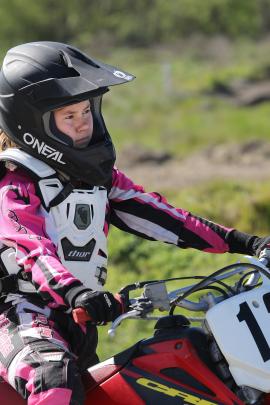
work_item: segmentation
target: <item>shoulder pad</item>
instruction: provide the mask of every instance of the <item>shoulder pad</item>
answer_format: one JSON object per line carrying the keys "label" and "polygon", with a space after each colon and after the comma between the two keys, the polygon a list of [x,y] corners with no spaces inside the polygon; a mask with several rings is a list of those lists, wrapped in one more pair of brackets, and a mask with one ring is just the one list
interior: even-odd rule
{"label": "shoulder pad", "polygon": [[12,162],[18,166],[23,168],[27,171],[33,174],[39,178],[46,178],[55,175],[55,170],[48,165],[46,163],[35,158],[23,151],[19,149],[15,148],[9,148],[4,151],[0,153],[0,162],[8,161]]}

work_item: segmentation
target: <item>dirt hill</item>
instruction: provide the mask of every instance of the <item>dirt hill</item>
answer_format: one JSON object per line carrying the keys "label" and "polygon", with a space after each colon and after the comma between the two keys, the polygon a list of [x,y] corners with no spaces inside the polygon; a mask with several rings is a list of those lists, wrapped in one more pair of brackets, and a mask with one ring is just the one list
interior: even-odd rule
{"label": "dirt hill", "polygon": [[122,170],[136,182],[144,185],[147,189],[158,190],[171,190],[174,188],[193,186],[197,184],[215,179],[241,179],[253,181],[258,181],[270,179],[270,142],[259,140],[255,140],[239,144],[231,144],[210,146],[182,160],[173,158],[170,155],[161,153],[151,153],[134,145],[126,148],[119,155],[117,161],[118,167]]}

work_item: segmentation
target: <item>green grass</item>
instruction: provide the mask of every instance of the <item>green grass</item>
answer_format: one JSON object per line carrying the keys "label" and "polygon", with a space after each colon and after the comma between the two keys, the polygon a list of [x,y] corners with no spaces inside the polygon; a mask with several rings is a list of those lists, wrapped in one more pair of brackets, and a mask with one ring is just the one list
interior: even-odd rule
{"label": "green grass", "polygon": [[269,104],[263,104],[252,108],[236,107],[232,102],[211,97],[199,95],[190,96],[182,100],[165,99],[156,94],[156,100],[143,99],[139,102],[131,102],[127,106],[124,99],[117,99],[108,111],[107,123],[118,150],[131,143],[136,143],[148,148],[167,151],[178,157],[185,156],[209,144],[224,142],[246,141],[254,138],[269,139]]}
{"label": "green grass", "polygon": [[[263,104],[253,108],[244,108],[238,107],[228,100],[207,96],[205,92],[211,90],[215,82],[219,81],[227,83],[236,80],[254,77],[261,78],[269,63],[266,55],[269,54],[270,46],[265,42],[253,44],[242,41],[230,46],[230,50],[227,60],[216,55],[209,58],[199,49],[186,49],[181,52],[176,49],[168,51],[164,54],[164,50],[150,50],[146,51],[132,50],[119,50],[107,57],[110,63],[115,64],[135,74],[137,78],[131,83],[111,89],[110,94],[104,97],[104,112],[107,124],[118,150],[127,144],[135,142],[150,148],[165,149],[180,157],[190,153],[208,143],[257,138],[268,139],[269,135],[269,106]],[[164,64],[170,64],[170,83],[169,90],[165,88]]]}

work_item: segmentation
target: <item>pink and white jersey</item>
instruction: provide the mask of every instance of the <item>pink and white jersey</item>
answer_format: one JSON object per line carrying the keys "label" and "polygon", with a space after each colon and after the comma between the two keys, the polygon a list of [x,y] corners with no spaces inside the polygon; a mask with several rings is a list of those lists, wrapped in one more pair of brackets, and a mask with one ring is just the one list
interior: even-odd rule
{"label": "pink and white jersey", "polygon": [[[93,189],[86,185],[76,189],[72,199],[66,199],[60,211],[61,204],[55,207],[56,215],[52,212],[54,208],[48,209],[45,200],[46,195],[40,195],[42,187],[24,169],[17,167],[14,171],[8,170],[0,182],[0,240],[4,246],[15,247],[17,264],[22,268],[36,288],[38,294],[48,302],[51,307],[60,307],[68,305],[65,299],[67,292],[74,287],[79,287],[87,284],[85,264],[91,255],[83,252],[89,252],[93,247],[88,246],[89,250],[77,248],[84,245],[80,241],[76,243],[76,233],[84,232],[86,223],[90,223],[93,216],[91,212],[91,204],[94,211],[99,210],[99,225],[97,231],[102,233],[103,237],[99,236],[102,241],[96,256],[100,255],[100,263],[95,263],[96,267],[105,268],[107,256],[105,243],[110,223],[123,230],[150,240],[159,240],[184,248],[190,247],[213,253],[223,253],[229,251],[230,247],[227,242],[231,230],[202,218],[194,216],[189,212],[180,208],[175,208],[168,203],[165,198],[156,193],[148,193],[140,186],[135,184],[120,171],[114,167],[112,186],[108,195],[106,190],[101,189],[102,197],[95,205],[91,196]],[[56,176],[52,176],[50,185],[52,189],[59,180]],[[74,227],[74,239],[70,240],[68,230],[70,226]],[[82,266],[85,270],[80,278],[80,271],[73,270]],[[56,226],[57,217],[62,219],[62,225]],[[63,250],[63,239],[67,247],[66,256]],[[73,225],[69,221],[69,217],[73,219]]]}

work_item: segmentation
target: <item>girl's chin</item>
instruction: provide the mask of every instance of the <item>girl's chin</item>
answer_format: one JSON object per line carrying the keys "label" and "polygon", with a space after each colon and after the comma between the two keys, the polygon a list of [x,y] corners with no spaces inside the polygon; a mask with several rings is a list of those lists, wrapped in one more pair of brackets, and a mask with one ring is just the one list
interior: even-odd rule
{"label": "girl's chin", "polygon": [[88,146],[90,141],[91,137],[86,137],[88,138],[85,138],[79,141],[75,142],[74,143],[74,147],[78,149],[82,149]]}

